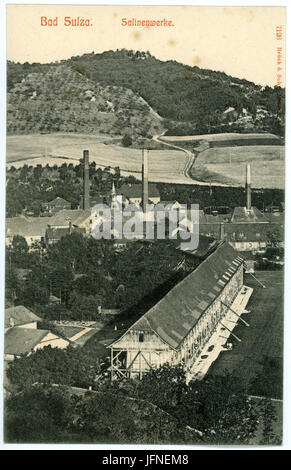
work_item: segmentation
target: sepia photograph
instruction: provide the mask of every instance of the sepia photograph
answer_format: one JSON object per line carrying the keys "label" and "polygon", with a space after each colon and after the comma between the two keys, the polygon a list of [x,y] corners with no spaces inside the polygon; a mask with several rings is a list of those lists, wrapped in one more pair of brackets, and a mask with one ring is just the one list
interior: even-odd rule
{"label": "sepia photograph", "polygon": [[22,4],[6,4],[6,119],[5,200],[5,288],[3,306],[3,440],[5,444],[55,444],[195,446],[283,446],[283,433],[285,158],[285,106],[286,8],[282,6],[226,6]]}

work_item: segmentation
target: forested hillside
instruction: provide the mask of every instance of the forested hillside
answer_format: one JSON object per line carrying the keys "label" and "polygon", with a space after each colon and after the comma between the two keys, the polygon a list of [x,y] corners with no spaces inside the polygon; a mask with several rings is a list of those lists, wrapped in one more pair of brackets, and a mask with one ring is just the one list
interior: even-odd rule
{"label": "forested hillside", "polygon": [[7,118],[7,129],[9,134],[41,132],[65,132],[104,133],[122,135],[129,133],[134,136],[140,135],[144,137],[148,134],[159,133],[163,128],[159,119],[153,115],[148,106],[137,94],[127,88],[111,85],[107,86],[93,81],[64,64],[42,69],[36,72],[30,72],[18,82],[14,83],[8,93]]}
{"label": "forested hillside", "polygon": [[[112,102],[116,99],[116,93],[121,93],[120,87],[134,92],[127,91],[130,97],[141,96],[165,121],[165,127],[172,129],[179,133],[201,133],[240,130],[268,131],[282,135],[284,130],[285,96],[285,89],[267,87],[263,88],[248,81],[229,76],[224,73],[201,69],[196,66],[192,67],[173,61],[162,62],[154,57],[148,52],[130,51],[124,49],[115,51],[107,51],[100,54],[91,53],[61,61],[62,65],[68,67],[76,73],[71,72],[71,80],[88,84],[90,90],[94,93],[102,88],[105,99]],[[55,92],[64,106],[68,105],[67,88],[63,86],[62,75],[70,74],[67,68],[60,68],[60,63],[48,64],[15,64],[8,61],[8,76],[9,102],[21,111],[17,97],[18,83],[26,83],[32,73],[43,74],[35,78],[39,81],[39,93],[50,96],[42,81],[48,76],[53,90],[54,83],[58,83]],[[68,120],[68,127],[77,131],[83,131],[83,123],[79,122],[80,117],[85,117],[81,110],[74,108]],[[132,126],[132,120],[126,121],[128,115],[134,107],[131,102],[126,108],[121,102],[120,107],[126,111],[125,122],[118,126],[123,133],[126,124]],[[149,128],[137,118],[135,126],[149,135],[154,129]],[[104,116],[95,119],[103,123],[110,110],[102,101]],[[19,132],[19,126],[10,122],[9,127],[10,132]],[[100,124],[93,122],[88,126],[90,131],[96,130]],[[151,117],[157,127],[160,120],[152,112]],[[22,132],[32,126],[26,125],[24,116]],[[46,125],[45,130],[55,130],[51,125]],[[110,122],[103,130],[107,130],[114,125]],[[91,103],[87,103],[87,111],[91,110]],[[75,120],[72,114],[75,110],[78,115]],[[139,105],[147,108],[146,104],[141,101]],[[64,124],[60,122],[59,127],[63,130]],[[10,109],[12,121],[15,117]],[[78,98],[74,96],[74,104]],[[56,69],[57,77],[53,76]]]}

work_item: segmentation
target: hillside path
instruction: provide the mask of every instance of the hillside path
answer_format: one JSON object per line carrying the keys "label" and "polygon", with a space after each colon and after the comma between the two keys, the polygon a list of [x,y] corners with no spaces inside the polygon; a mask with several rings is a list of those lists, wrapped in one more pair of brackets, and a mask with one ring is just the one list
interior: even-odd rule
{"label": "hillside path", "polygon": [[188,179],[190,179],[193,183],[194,184],[205,185],[209,186],[209,183],[194,180],[190,175],[190,171],[195,161],[196,157],[194,153],[189,150],[183,148],[176,145],[172,144],[169,143],[164,140],[160,140],[160,137],[164,136],[166,129],[162,134],[153,136],[153,140],[162,144],[178,150],[183,151],[186,155],[185,165],[183,171],[184,176]]}

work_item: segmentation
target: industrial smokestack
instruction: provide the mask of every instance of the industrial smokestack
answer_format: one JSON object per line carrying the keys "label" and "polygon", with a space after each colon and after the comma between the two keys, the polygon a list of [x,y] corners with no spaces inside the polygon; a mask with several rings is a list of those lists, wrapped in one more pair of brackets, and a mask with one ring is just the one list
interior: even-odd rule
{"label": "industrial smokestack", "polygon": [[224,240],[225,236],[225,231],[224,222],[221,222],[219,228],[219,240],[222,241]]}
{"label": "industrial smokestack", "polygon": [[249,212],[251,209],[251,171],[250,164],[247,164],[246,169],[246,189],[247,195],[246,208]]}
{"label": "industrial smokestack", "polygon": [[90,209],[90,201],[89,188],[90,190],[89,181],[89,151],[84,149],[83,154],[83,210],[87,210]]}
{"label": "industrial smokestack", "polygon": [[142,153],[142,205],[143,211],[145,214],[146,210],[146,207],[148,203],[148,150],[143,148]]}

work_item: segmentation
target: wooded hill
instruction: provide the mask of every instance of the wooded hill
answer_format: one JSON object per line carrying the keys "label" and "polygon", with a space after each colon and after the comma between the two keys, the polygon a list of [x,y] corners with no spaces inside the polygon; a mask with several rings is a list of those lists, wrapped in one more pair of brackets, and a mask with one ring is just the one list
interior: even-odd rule
{"label": "wooded hill", "polygon": [[[161,122],[148,105],[164,119],[164,128],[173,128],[176,132],[192,134],[230,130],[267,131],[282,135],[284,130],[285,90],[278,87],[262,87],[243,79],[234,78],[224,73],[188,66],[172,60],[164,62],[157,59],[147,52],[123,50],[107,51],[100,54],[91,53],[78,56],[52,64],[23,64],[8,62],[8,104],[8,130],[13,133],[43,130],[48,131],[62,130],[94,132],[100,128],[105,132],[124,133],[126,127],[130,132],[148,135],[157,133],[161,126]],[[38,102],[39,118],[33,118],[33,111]],[[234,113],[225,115],[227,108],[234,108]],[[39,119],[48,121],[39,125]],[[90,101],[93,97],[97,98],[95,102]],[[116,119],[110,119],[114,114]],[[113,103],[113,107],[106,102]]]}
{"label": "wooded hill", "polygon": [[139,135],[144,137],[148,134],[158,133],[164,130],[160,119],[153,115],[148,105],[135,93],[127,88],[111,85],[107,86],[93,81],[66,65],[58,65],[36,72],[30,72],[19,82],[15,83],[8,93],[7,118],[7,129],[9,134],[15,134],[41,132],[68,132],[99,133],[123,135],[130,133],[134,137]]}

